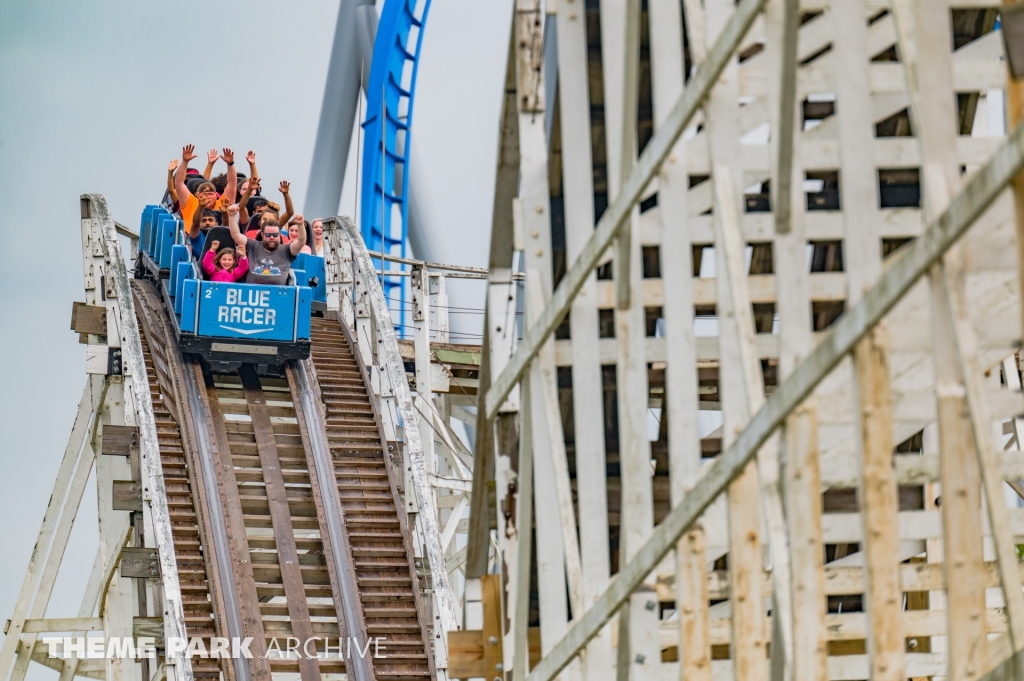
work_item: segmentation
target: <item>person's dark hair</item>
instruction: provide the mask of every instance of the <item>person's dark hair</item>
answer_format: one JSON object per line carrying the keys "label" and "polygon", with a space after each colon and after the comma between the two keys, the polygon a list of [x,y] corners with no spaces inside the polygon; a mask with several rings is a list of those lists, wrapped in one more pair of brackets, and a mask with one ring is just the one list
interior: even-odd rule
{"label": "person's dark hair", "polygon": [[197,194],[205,191],[216,191],[216,187],[212,182],[208,181],[204,181],[199,183],[195,192],[193,193]]}
{"label": "person's dark hair", "polygon": [[219,194],[223,194],[226,188],[227,184],[227,176],[224,172],[210,179],[214,187]]}
{"label": "person's dark hair", "polygon": [[251,196],[247,203],[247,211],[251,214],[253,214],[257,208],[268,203],[267,199],[261,196]]}
{"label": "person's dark hair", "polygon": [[204,209],[201,217],[212,217],[217,221],[217,225],[222,225],[222,215],[220,211],[209,209]]}
{"label": "person's dark hair", "polygon": [[190,192],[194,195],[198,193],[198,187],[207,182],[203,176],[199,175],[189,177],[186,182],[186,186]]}
{"label": "person's dark hair", "polygon": [[281,226],[276,218],[268,220],[261,222],[260,231],[262,232],[268,226],[274,226],[279,228],[277,229],[281,229]]}

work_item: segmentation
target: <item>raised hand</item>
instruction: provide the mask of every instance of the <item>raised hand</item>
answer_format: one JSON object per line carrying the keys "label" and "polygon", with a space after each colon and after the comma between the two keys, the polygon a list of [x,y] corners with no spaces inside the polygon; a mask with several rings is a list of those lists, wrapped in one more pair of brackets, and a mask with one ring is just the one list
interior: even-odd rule
{"label": "raised hand", "polygon": [[256,160],[256,155],[253,150],[249,150],[246,156],[246,159],[249,164],[255,164]]}
{"label": "raised hand", "polygon": [[230,165],[234,163],[234,152],[229,148],[223,148],[220,158]]}
{"label": "raised hand", "polygon": [[289,192],[290,186],[290,182],[282,180],[279,186],[279,191],[286,196]]}
{"label": "raised hand", "polygon": [[180,161],[176,158],[171,160],[168,166],[168,172],[172,173],[178,168]]}
{"label": "raised hand", "polygon": [[249,179],[249,191],[252,196],[261,188],[260,180],[257,176]]}
{"label": "raised hand", "polygon": [[218,252],[219,248],[220,242],[215,240],[211,242],[210,249],[212,251],[215,253]]}
{"label": "raised hand", "polygon": [[209,151],[207,155],[208,163],[212,165],[217,161],[218,157],[218,151],[214,148]]}
{"label": "raised hand", "polygon": [[182,155],[182,159],[186,164],[193,159],[194,159],[198,156],[194,153],[195,147],[193,144],[187,144],[183,149]]}
{"label": "raised hand", "polygon": [[232,204],[228,206],[227,211],[229,215],[233,216],[238,214],[240,209],[238,204]]}
{"label": "raised hand", "polygon": [[295,214],[289,221],[290,224],[300,225],[304,225],[304,216],[301,214]]}

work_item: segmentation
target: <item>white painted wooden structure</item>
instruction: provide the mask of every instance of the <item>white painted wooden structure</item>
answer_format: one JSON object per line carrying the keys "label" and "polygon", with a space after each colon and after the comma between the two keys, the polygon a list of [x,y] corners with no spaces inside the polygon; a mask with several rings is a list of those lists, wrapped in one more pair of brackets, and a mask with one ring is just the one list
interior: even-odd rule
{"label": "white painted wooden structure", "polygon": [[[107,335],[88,334],[85,389],[15,609],[5,628],[6,636],[0,656],[0,677],[16,681],[24,679],[31,660],[59,671],[61,681],[69,681],[77,675],[119,681],[141,680],[141,666],[131,659],[79,659],[57,644],[58,658],[50,657],[50,647],[38,634],[60,632],[66,637],[84,636],[89,631],[102,632],[104,639],[133,636],[133,617],[162,617],[164,636],[185,639],[185,621],[150,393],[125,262],[122,257],[119,235],[130,237],[133,254],[137,252],[138,235],[114,223],[101,196],[84,194],[81,199],[85,304],[105,308]],[[147,611],[141,613],[133,580],[120,575],[121,551],[133,536],[128,513],[112,509],[111,496],[114,481],[133,479],[126,456],[99,456],[102,431],[107,425],[136,427],[143,496],[143,546],[158,551],[160,579],[145,580]],[[77,618],[47,619],[47,608],[82,496],[94,470],[99,510],[99,546]],[[193,679],[191,662],[181,651],[149,667],[152,677],[186,681]],[[120,371],[110,371],[110,355],[119,355]]]}
{"label": "white painted wooden structure", "polygon": [[[326,220],[328,308],[345,317],[372,377],[388,441],[402,442],[406,510],[413,515],[417,560],[431,590],[438,677],[449,677],[448,632],[483,626],[482,573],[502,575],[503,663],[494,678],[815,680],[1024,678],[1024,599],[1017,548],[1024,538],[1024,463],[1021,423],[1021,199],[1010,184],[1024,165],[1024,127],[1005,132],[1003,105],[1007,76],[995,6],[980,0],[646,0],[515,0],[501,135],[491,265],[484,270],[402,259],[412,283],[413,369],[409,374],[375,264],[349,218]],[[163,614],[165,632],[185,631],[148,391],[134,388],[144,368],[116,232],[101,199],[86,196],[82,204],[87,304],[107,306],[108,337],[90,337],[89,381],[0,657],[0,678],[20,681],[32,659],[72,676],[133,680],[139,667],[49,661],[36,635],[56,631],[124,632],[133,615]],[[137,426],[145,481],[145,542],[160,551],[162,580],[149,586],[149,613],[140,613],[115,565],[128,525],[100,505],[101,545],[78,619],[46,619],[46,608],[70,526],[95,460],[96,433],[106,424]],[[481,374],[474,400],[458,390],[433,346],[449,342],[446,287],[453,276],[488,279]],[[475,426],[490,446],[471,452],[452,427],[453,418]],[[103,490],[124,471],[108,456],[95,467]],[[186,681],[192,670],[184,657],[152,672]],[[105,376],[108,347],[122,348],[124,376]]]}
{"label": "white painted wooden structure", "polygon": [[[496,217],[491,239],[516,245],[491,271],[524,265],[525,329],[512,351],[495,361],[477,428],[492,428],[514,390],[522,397],[517,451],[494,430],[495,457],[517,471],[532,470],[532,485],[519,484],[514,506],[534,516],[509,523],[501,479],[495,513],[504,582],[512,678],[864,679],[1019,677],[1021,573],[1014,546],[1024,542],[1024,515],[1014,494],[1024,462],[1015,434],[1021,410],[1018,224],[1010,181],[1024,162],[1024,131],[1006,135],[1002,109],[1007,79],[996,5],[984,2],[725,0],[518,0],[511,39],[518,149],[501,148],[498,168],[517,158],[519,176],[496,189],[496,201],[513,194],[514,226]],[[527,627],[539,626],[541,658],[527,669]],[[529,524],[535,524],[536,574],[520,549]],[[489,319],[505,318],[501,291],[487,298]],[[492,321],[483,345],[497,341]]]}

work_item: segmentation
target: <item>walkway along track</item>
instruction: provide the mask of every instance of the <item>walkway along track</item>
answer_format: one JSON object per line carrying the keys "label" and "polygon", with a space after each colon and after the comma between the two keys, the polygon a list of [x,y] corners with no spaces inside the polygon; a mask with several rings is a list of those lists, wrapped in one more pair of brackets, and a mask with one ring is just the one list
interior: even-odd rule
{"label": "walkway along track", "polygon": [[[231,373],[213,373],[200,359],[179,354],[156,289],[150,282],[133,282],[174,526],[175,551],[186,604],[186,625],[190,637],[251,636],[253,659],[219,666],[215,660],[192,659],[196,677],[215,676],[221,670],[231,681],[270,681],[270,673],[297,672],[304,681],[344,672],[355,681],[435,678],[427,602],[420,590],[408,520],[399,492],[402,477],[394,463],[369,391],[367,372],[352,350],[346,330],[335,320],[313,319],[312,360],[286,366],[284,377],[262,376],[248,363]],[[307,650],[321,653],[321,659],[285,654],[288,637],[309,642]],[[369,653],[361,657],[353,652],[370,644]],[[340,638],[344,660],[337,657]],[[324,640],[332,647],[324,657]]]}

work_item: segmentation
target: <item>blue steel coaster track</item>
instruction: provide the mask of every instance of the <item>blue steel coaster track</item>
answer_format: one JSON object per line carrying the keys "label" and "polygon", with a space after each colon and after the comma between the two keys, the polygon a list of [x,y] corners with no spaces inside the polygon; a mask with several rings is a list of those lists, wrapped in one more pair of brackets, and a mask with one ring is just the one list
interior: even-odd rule
{"label": "blue steel coaster track", "polygon": [[[405,258],[408,234],[409,200],[409,162],[414,104],[420,51],[431,0],[387,0],[379,20],[367,90],[367,113],[363,126],[365,143],[362,161],[361,214],[361,231],[368,250]],[[399,277],[385,277],[383,283],[386,297],[400,304],[398,318],[404,323],[406,291]],[[401,292],[397,299],[391,299],[394,290]]]}

